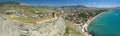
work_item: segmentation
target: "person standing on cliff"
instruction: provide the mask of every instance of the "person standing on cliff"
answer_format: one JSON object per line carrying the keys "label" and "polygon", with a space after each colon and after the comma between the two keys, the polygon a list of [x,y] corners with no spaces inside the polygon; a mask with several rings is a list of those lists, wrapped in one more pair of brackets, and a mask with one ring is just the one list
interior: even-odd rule
{"label": "person standing on cliff", "polygon": [[52,17],[55,17],[55,13],[53,11],[52,13]]}

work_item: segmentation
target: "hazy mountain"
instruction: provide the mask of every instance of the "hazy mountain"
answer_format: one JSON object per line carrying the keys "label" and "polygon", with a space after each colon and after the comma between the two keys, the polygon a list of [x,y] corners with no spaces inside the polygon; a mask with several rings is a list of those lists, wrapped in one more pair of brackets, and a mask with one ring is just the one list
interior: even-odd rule
{"label": "hazy mountain", "polygon": [[62,8],[71,8],[73,7],[76,8],[74,7],[79,8],[77,7],[82,8],[87,8],[87,6],[81,5],[75,5],[73,6],[62,6]]}

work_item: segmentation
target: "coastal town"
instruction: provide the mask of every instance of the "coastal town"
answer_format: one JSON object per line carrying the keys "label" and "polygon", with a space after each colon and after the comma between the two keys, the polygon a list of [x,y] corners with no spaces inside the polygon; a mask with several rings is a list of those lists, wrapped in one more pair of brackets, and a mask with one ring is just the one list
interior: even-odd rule
{"label": "coastal town", "polygon": [[[87,34],[87,36],[92,36],[90,35],[89,34],[87,30],[88,26],[97,16],[101,15],[107,11],[108,11],[108,9],[104,9],[92,8],[92,9],[85,6],[79,5],[75,6],[72,6],[64,7],[57,9],[61,11],[61,14],[63,14],[63,16],[65,19],[65,20],[73,23],[80,27],[81,31]],[[77,8],[76,9],[76,7],[77,7]],[[65,15],[64,16],[64,14],[65,14]]]}
{"label": "coastal town", "polygon": [[[79,30],[81,30],[83,34],[84,32],[85,34],[85,35],[89,36],[90,32],[89,34],[87,30],[89,24],[98,16],[101,15],[107,11],[111,10],[112,9],[105,8],[101,8],[89,7],[81,5],[69,6],[54,7],[50,7],[46,6],[42,7],[44,6],[32,6],[24,5],[20,3],[12,2],[8,2],[2,3],[1,1],[0,6],[0,16],[4,16],[6,18],[3,20],[9,19],[16,20],[23,23],[29,23],[37,25],[35,24],[41,24],[47,21],[54,20],[52,19],[57,20],[58,19],[62,20],[62,17],[65,21],[66,22],[70,22],[69,26],[71,24],[76,26],[74,27],[78,27],[79,27]],[[69,32],[70,29],[68,28],[66,28],[67,30],[64,31],[67,31],[69,31],[64,34],[64,35],[69,36],[67,34],[69,34]],[[64,27],[67,27],[65,26],[61,29],[64,29]],[[72,29],[70,30],[73,30],[73,31],[76,29]],[[4,24],[5,23],[0,23],[0,24]],[[61,26],[62,28],[63,23]],[[59,21],[62,22],[64,21]],[[73,28],[74,26],[72,26]],[[78,33],[80,33],[79,31]]]}

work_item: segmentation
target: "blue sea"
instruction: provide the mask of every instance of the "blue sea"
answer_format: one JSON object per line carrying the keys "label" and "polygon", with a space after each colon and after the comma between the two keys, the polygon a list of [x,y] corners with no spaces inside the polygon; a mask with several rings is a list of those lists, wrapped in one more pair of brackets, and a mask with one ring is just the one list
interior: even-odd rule
{"label": "blue sea", "polygon": [[99,16],[90,24],[88,28],[88,32],[94,34],[94,36],[120,36],[120,10],[111,10],[113,11],[109,11]]}

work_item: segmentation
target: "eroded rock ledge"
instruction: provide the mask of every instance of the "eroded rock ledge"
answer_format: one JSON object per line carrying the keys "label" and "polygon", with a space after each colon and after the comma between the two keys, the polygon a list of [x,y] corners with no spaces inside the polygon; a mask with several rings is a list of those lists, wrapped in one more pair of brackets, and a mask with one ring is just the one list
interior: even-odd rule
{"label": "eroded rock ledge", "polygon": [[63,18],[59,17],[59,18],[48,21],[40,24],[28,24],[16,22],[8,19],[1,16],[0,17],[0,36],[63,36],[65,32],[66,27],[67,27],[65,22]]}

